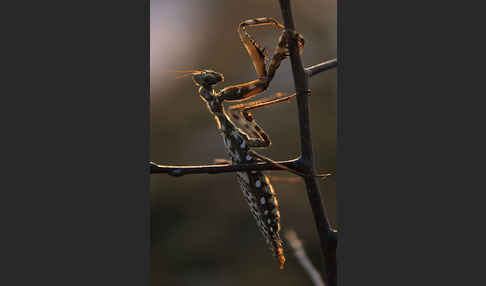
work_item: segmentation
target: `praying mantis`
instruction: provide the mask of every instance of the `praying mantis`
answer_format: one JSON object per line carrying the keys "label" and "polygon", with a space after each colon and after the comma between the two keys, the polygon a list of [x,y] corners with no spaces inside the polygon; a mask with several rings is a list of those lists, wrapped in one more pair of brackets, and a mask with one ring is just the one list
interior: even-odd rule
{"label": "praying mantis", "polygon": [[[223,138],[226,150],[233,164],[255,163],[259,160],[275,164],[282,168],[287,169],[286,167],[279,165],[272,160],[256,153],[252,148],[265,148],[270,146],[271,142],[268,136],[255,120],[250,111],[259,108],[280,102],[286,101],[296,96],[295,93],[289,96],[279,93],[270,98],[233,105],[225,110],[223,106],[223,102],[237,102],[249,99],[265,91],[268,87],[282,61],[289,56],[288,43],[289,37],[295,37],[302,51],[304,39],[299,33],[287,29],[273,18],[264,17],[246,20],[239,24],[238,33],[241,41],[251,59],[256,72],[259,77],[255,80],[246,83],[226,87],[219,91],[215,90],[214,86],[224,80],[223,74],[212,70],[175,71],[191,74],[194,83],[198,89],[198,93],[217,123],[218,129]],[[283,250],[283,245],[279,232],[281,228],[280,223],[280,212],[275,191],[269,179],[262,171],[254,171],[237,172],[236,177],[251,212],[256,221],[258,227],[282,269],[286,259]],[[267,69],[265,61],[268,53],[251,37],[246,28],[250,26],[264,26],[271,25],[283,30],[279,38],[271,60]]]}

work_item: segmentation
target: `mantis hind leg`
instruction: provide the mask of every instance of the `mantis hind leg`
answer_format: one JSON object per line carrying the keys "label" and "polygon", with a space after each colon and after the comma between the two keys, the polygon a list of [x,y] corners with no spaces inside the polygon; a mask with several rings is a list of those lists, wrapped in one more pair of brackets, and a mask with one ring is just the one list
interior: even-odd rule
{"label": "mantis hind leg", "polygon": [[247,111],[264,107],[270,105],[290,100],[296,96],[296,93],[293,94],[288,96],[283,93],[278,92],[280,93],[277,93],[272,97],[259,100],[247,103],[244,106],[240,107],[243,111]]}
{"label": "mantis hind leg", "polygon": [[259,108],[273,104],[289,100],[296,96],[295,94],[288,96],[282,93],[278,93],[270,99],[265,99],[231,106],[228,108],[228,112],[230,115],[231,121],[237,125],[242,131],[250,137],[248,140],[248,146],[255,148],[262,148],[271,146],[271,142],[268,136],[265,132],[256,122],[251,114],[250,110]]}
{"label": "mantis hind leg", "polygon": [[231,120],[241,131],[247,135],[246,144],[251,148],[263,148],[271,146],[271,142],[268,136],[265,132],[256,122],[250,112],[237,107],[228,109],[228,111]]}

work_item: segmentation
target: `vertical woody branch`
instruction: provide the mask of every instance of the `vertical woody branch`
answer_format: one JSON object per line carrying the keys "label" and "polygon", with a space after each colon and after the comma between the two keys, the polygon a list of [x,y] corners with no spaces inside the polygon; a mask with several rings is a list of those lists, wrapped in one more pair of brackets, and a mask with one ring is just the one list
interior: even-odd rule
{"label": "vertical woody branch", "polygon": [[[313,212],[314,218],[319,236],[322,255],[324,259],[323,277],[327,285],[332,286],[337,286],[337,266],[336,257],[337,237],[336,232],[331,229],[321,198],[318,184],[315,177],[315,164],[313,158],[313,154],[309,116],[308,93],[309,87],[308,76],[302,64],[296,37],[289,37],[289,49],[295,87],[297,94],[297,101],[299,117],[299,122],[301,149],[302,155],[299,161],[300,168],[306,176],[304,178],[306,186],[308,198]],[[289,0],[279,0],[280,5],[285,28],[292,32],[296,30],[294,24]]]}

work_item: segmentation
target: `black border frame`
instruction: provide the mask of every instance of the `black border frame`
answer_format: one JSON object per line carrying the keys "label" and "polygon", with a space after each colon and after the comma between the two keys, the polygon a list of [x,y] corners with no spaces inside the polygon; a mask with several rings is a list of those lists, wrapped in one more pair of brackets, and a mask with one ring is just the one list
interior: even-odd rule
{"label": "black border frame", "polygon": [[[7,267],[0,279],[1,285],[23,285],[45,283],[52,285],[148,285],[149,222],[148,111],[148,61],[149,1],[124,2],[40,3],[7,8],[10,26],[4,37],[7,59],[3,65],[9,75],[3,83],[4,106],[3,160],[6,167],[2,182],[3,235],[2,260]],[[456,261],[467,261],[467,251],[452,252],[463,232],[458,231],[461,213],[468,213],[472,202],[456,203],[469,190],[482,190],[484,183],[473,179],[478,172],[464,158],[476,159],[483,155],[483,140],[471,137],[481,132],[483,120],[471,117],[482,114],[480,106],[464,96],[481,94],[482,84],[474,85],[479,73],[470,71],[482,57],[475,59],[471,45],[463,45],[463,32],[481,25],[469,25],[473,16],[458,6],[436,6],[422,2],[392,3],[338,1],[339,58],[338,189],[340,235],[339,256],[339,284],[360,285],[396,285],[426,282],[449,284],[473,280],[470,267],[457,265]],[[465,60],[442,63],[452,56],[465,56]],[[349,240],[344,248],[344,213]],[[466,211],[449,211],[462,206]]]}

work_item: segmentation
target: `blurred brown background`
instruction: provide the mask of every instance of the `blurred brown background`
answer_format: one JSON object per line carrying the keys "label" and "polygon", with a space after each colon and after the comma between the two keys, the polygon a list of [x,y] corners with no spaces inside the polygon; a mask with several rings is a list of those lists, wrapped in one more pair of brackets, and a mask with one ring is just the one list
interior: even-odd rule
{"label": "blurred brown background", "polygon": [[[150,160],[161,164],[190,165],[210,163],[216,158],[226,158],[222,138],[217,132],[215,120],[209,114],[190,78],[175,80],[176,74],[164,72],[168,69],[213,69],[224,74],[226,81],[216,87],[222,88],[232,84],[248,82],[257,78],[249,57],[240,42],[236,29],[241,20],[259,17],[273,17],[282,22],[278,1],[170,0],[151,0],[151,133]],[[211,175],[191,175],[175,178],[163,174],[151,175],[151,285],[308,285],[312,284],[293,256],[291,249],[286,248],[287,263],[281,272],[251,216],[233,173]],[[336,70],[331,70],[313,77],[310,82],[312,93],[310,103],[313,141],[318,171],[336,170]],[[294,1],[292,5],[296,29],[306,38],[303,57],[304,66],[309,66],[336,57],[336,1]],[[281,210],[282,233],[291,228],[297,231],[311,259],[317,267],[321,267],[318,239],[303,182],[282,182],[281,177],[294,177],[283,172],[267,172],[274,184]],[[252,112],[273,142],[269,149],[258,149],[260,153],[276,160],[295,158],[299,153],[298,123],[295,100]],[[279,69],[268,90],[258,98],[280,92],[293,93],[293,82],[289,59]],[[280,32],[275,27],[249,28],[250,33],[272,53]],[[336,226],[335,180],[331,179],[320,184],[331,223]]]}

